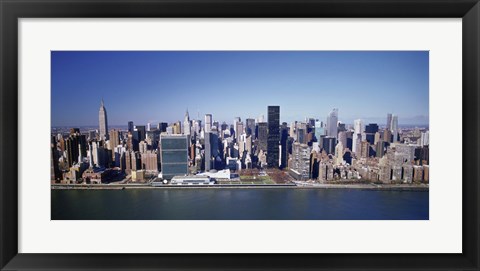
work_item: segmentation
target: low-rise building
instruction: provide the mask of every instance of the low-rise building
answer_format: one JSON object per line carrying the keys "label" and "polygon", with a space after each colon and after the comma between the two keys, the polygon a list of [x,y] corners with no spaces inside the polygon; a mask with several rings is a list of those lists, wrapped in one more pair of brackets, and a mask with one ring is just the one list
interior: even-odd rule
{"label": "low-rise building", "polygon": [[133,171],[131,172],[132,180],[133,181],[135,182],[139,181],[143,181],[145,178],[145,170],[135,170],[137,171]]}
{"label": "low-rise building", "polygon": [[196,176],[191,175],[193,176],[175,176],[171,179],[170,183],[174,185],[207,185],[216,183],[209,177],[207,176],[202,176],[194,175]]}
{"label": "low-rise building", "polygon": [[218,180],[219,179],[226,179],[230,180],[231,178],[231,174],[230,169],[226,169],[222,170],[211,170],[207,172],[203,172],[196,175],[197,176],[202,176],[210,177],[210,178]]}

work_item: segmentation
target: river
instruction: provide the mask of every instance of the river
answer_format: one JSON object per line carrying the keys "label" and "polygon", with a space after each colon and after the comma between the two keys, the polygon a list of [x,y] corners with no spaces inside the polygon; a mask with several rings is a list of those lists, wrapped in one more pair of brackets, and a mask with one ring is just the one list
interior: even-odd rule
{"label": "river", "polygon": [[241,189],[235,188],[207,189],[191,189],[180,188],[174,189],[77,190],[70,190],[58,189],[51,190],[51,220],[58,220],[429,220],[429,191],[404,191],[349,189],[296,189],[282,188]]}

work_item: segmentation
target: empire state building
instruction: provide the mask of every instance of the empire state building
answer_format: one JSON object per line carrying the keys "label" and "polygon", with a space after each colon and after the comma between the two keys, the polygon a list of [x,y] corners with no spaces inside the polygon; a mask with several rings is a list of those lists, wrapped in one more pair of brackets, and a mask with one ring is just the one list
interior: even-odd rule
{"label": "empire state building", "polygon": [[101,140],[108,140],[108,128],[107,113],[105,108],[103,99],[102,99],[99,111],[99,135]]}

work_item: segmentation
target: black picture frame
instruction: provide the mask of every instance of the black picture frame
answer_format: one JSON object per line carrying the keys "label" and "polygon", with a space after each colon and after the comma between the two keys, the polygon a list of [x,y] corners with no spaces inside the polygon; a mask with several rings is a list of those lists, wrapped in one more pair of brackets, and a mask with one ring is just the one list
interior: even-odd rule
{"label": "black picture frame", "polygon": [[[0,146],[0,209],[1,215],[0,230],[0,269],[5,270],[118,270],[184,270],[188,269],[211,270],[324,270],[369,270],[373,269],[418,270],[424,269],[479,270],[479,228],[479,160],[479,107],[480,43],[480,6],[477,0],[294,0],[148,0],[122,0],[118,1],[68,0],[0,0],[1,31],[0,60],[1,101]],[[18,140],[10,135],[18,130],[18,18],[41,18],[45,17],[109,18],[156,17],[242,17],[249,18],[264,17],[268,18],[279,17],[320,17],[385,18],[389,17],[426,18],[462,18],[463,65],[462,120],[463,125],[462,138],[463,161],[462,174],[463,193],[462,206],[463,253],[459,254],[24,254],[18,253],[18,163]]]}

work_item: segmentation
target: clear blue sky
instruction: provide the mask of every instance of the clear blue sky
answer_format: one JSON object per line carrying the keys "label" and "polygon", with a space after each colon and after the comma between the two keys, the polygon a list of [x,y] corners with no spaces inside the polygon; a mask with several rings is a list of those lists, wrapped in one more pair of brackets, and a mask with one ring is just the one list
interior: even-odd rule
{"label": "clear blue sky", "polygon": [[110,125],[126,125],[130,119],[139,125],[150,123],[182,121],[187,107],[192,119],[210,112],[214,120],[232,122],[234,117],[239,116],[243,119],[263,115],[267,118],[267,105],[280,105],[280,121],[304,120],[306,116],[325,120],[326,116],[333,107],[339,108],[339,120],[349,124],[358,118],[383,125],[386,121],[386,113],[393,113],[399,116],[399,124],[428,124],[429,102],[429,56],[427,51],[348,52],[342,51],[125,51],[52,51],[51,56],[51,76],[52,126],[75,126],[98,125],[98,110],[103,96]]}

